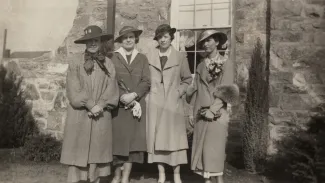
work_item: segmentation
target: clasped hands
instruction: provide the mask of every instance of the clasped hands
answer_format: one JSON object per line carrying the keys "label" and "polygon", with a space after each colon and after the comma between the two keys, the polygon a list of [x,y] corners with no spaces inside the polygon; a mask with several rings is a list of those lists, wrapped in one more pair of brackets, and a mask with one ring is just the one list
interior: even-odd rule
{"label": "clasped hands", "polygon": [[137,95],[134,91],[133,93],[131,93],[125,94],[121,96],[120,101],[125,105],[125,109],[129,109],[132,108],[131,111],[134,117],[139,118],[141,118],[141,114],[142,112],[140,104],[136,101]]}
{"label": "clasped hands", "polygon": [[123,94],[120,98],[120,101],[128,108],[133,105],[134,105],[135,100],[137,96],[138,95],[134,92],[132,93]]}
{"label": "clasped hands", "polygon": [[95,106],[91,108],[92,109],[88,112],[88,116],[91,117],[97,117],[103,112],[103,108],[98,105],[95,105]]}

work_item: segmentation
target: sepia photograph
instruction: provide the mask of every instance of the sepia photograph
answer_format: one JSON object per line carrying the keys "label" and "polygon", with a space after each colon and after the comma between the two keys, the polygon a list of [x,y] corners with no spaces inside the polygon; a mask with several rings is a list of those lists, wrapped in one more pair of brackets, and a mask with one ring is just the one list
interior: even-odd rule
{"label": "sepia photograph", "polygon": [[0,183],[325,183],[325,0],[0,0]]}

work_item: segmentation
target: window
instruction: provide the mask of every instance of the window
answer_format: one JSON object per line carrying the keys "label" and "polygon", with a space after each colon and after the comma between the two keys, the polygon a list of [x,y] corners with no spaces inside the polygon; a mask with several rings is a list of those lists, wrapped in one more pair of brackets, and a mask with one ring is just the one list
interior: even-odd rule
{"label": "window", "polygon": [[231,33],[233,18],[232,14],[233,4],[233,0],[172,0],[171,7],[171,17],[170,22],[171,26],[176,28],[177,30],[175,38],[173,42],[174,47],[178,50],[182,52],[186,52],[188,57],[190,69],[192,74],[195,74],[196,68],[204,54],[204,51],[201,51],[197,44],[197,39],[201,32],[208,29],[215,29],[222,32],[226,33],[228,37],[228,41],[224,46],[222,50],[217,50],[222,54],[229,56],[230,52]]}

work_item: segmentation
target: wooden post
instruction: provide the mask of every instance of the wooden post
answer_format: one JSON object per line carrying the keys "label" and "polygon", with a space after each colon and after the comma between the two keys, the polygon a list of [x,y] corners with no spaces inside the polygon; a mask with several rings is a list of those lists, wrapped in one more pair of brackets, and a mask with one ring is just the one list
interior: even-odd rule
{"label": "wooden post", "polygon": [[2,58],[5,58],[6,56],[6,49],[7,35],[7,29],[5,29],[4,32],[4,38],[3,47]]}
{"label": "wooden post", "polygon": [[115,20],[116,4],[116,0],[106,0],[108,1],[107,6],[107,32],[114,35],[115,31]]}
{"label": "wooden post", "polygon": [[[107,0],[107,33],[112,34],[113,34],[114,37],[115,31],[115,20],[116,4],[116,0]],[[106,56],[111,57],[114,50],[114,39],[113,39],[109,41],[108,40],[109,54]]]}

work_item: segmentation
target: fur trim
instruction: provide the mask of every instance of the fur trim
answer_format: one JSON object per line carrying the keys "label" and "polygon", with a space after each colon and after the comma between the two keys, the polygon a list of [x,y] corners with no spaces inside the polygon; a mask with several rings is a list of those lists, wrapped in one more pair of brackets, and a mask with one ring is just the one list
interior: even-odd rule
{"label": "fur trim", "polygon": [[234,105],[238,102],[239,98],[239,89],[237,85],[233,84],[231,85],[221,85],[216,87],[216,91],[213,94],[213,95],[215,98],[219,98],[225,102]]}

